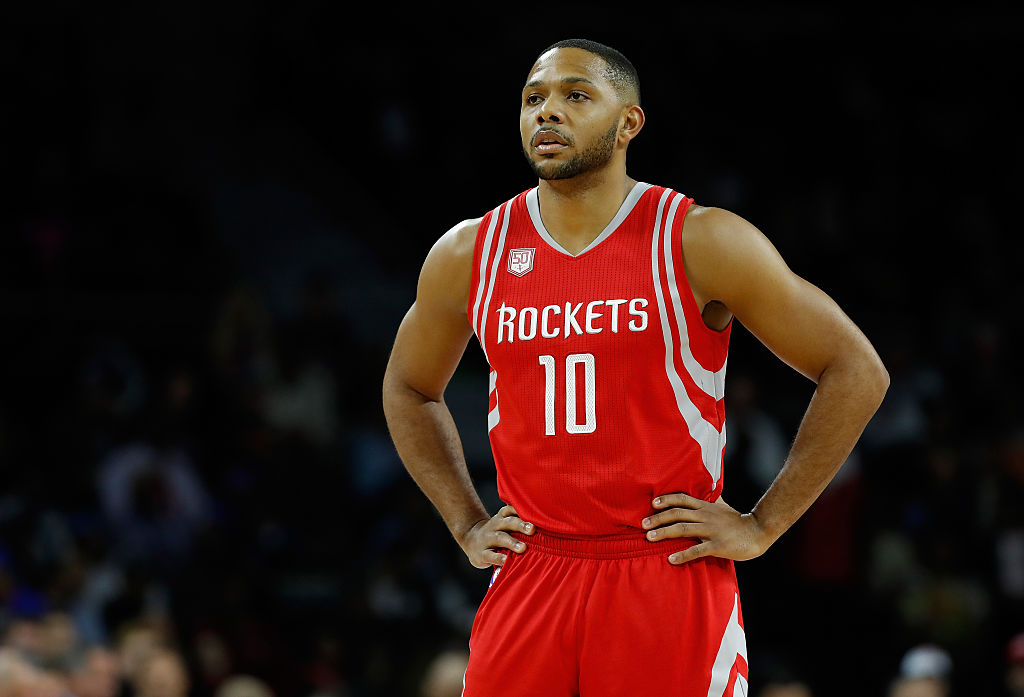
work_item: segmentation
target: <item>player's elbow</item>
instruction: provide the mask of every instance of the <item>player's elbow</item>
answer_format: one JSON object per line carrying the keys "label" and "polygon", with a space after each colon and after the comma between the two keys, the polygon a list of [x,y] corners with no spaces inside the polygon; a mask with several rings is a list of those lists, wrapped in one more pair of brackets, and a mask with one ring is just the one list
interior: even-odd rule
{"label": "player's elbow", "polygon": [[393,434],[395,425],[403,421],[403,417],[408,415],[410,406],[409,393],[402,382],[389,372],[385,375],[382,392],[382,403],[385,419],[389,429]]}
{"label": "player's elbow", "polygon": [[873,413],[880,405],[889,386],[890,380],[888,372],[880,358],[866,340],[855,343],[836,357],[819,377],[818,384],[825,380],[832,382],[851,398],[860,402]]}
{"label": "player's elbow", "polygon": [[389,360],[389,362],[384,377],[382,387],[382,398],[383,406],[386,418],[390,420],[395,412],[399,409],[402,398],[407,395],[404,382],[400,378]]}
{"label": "player's elbow", "polygon": [[874,403],[876,409],[881,403],[888,389],[890,382],[890,376],[884,364],[878,355],[873,349],[869,349],[868,354],[864,356],[861,377],[863,387]]}
{"label": "player's elbow", "polygon": [[890,384],[890,377],[888,372],[881,360],[877,360],[876,381],[879,400],[879,403],[886,393]]}
{"label": "player's elbow", "polygon": [[382,398],[385,415],[389,420],[397,413],[409,405],[416,406],[428,402],[440,402],[443,395],[432,395],[414,386],[403,374],[402,370],[389,361],[384,377],[382,388]]}

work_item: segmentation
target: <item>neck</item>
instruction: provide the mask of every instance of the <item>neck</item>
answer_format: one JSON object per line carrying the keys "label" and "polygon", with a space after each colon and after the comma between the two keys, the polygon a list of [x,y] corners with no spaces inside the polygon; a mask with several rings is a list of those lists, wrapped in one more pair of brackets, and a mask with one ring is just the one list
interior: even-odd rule
{"label": "neck", "polygon": [[575,254],[588,246],[612,219],[636,182],[627,176],[624,165],[616,167],[602,168],[571,179],[559,180],[541,180],[538,189],[538,200],[544,225],[555,240],[569,252]]}

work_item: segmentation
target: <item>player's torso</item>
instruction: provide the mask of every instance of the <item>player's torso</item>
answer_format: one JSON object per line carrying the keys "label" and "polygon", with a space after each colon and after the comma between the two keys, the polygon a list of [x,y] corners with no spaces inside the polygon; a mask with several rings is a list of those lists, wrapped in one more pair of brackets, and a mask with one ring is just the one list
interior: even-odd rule
{"label": "player's torso", "polygon": [[704,326],[682,269],[680,230],[690,199],[668,189],[637,183],[608,227],[576,257],[563,250],[543,228],[535,189],[520,195],[485,216],[478,230],[468,312],[491,368],[489,430],[501,498],[515,506],[520,516],[544,529],[575,534],[615,534],[638,528],[641,518],[650,512],[650,499],[659,492],[682,491],[711,500],[720,492],[722,450],[725,442],[723,393],[728,331],[713,332]]}

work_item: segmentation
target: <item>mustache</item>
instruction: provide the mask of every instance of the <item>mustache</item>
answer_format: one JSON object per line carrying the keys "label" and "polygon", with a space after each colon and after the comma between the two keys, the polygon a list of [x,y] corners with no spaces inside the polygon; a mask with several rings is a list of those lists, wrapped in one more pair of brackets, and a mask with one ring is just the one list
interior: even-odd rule
{"label": "mustache", "polygon": [[573,145],[573,139],[568,135],[555,128],[549,127],[545,127],[537,130],[533,135],[530,140],[531,143],[535,143],[538,136],[544,133],[554,133],[566,141],[569,145]]}

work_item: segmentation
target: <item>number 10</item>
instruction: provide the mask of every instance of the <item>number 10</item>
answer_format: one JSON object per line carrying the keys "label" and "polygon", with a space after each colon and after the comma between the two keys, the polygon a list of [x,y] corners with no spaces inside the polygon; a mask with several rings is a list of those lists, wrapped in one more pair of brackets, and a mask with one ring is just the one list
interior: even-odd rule
{"label": "number 10", "polygon": [[[595,364],[594,355],[587,353],[567,355],[565,361],[565,428],[568,433],[593,433],[596,427]],[[537,360],[544,367],[545,375],[545,435],[555,435],[555,358],[550,355],[540,355]],[[576,366],[580,363],[584,364],[585,423],[579,424],[577,417],[576,390]]]}

